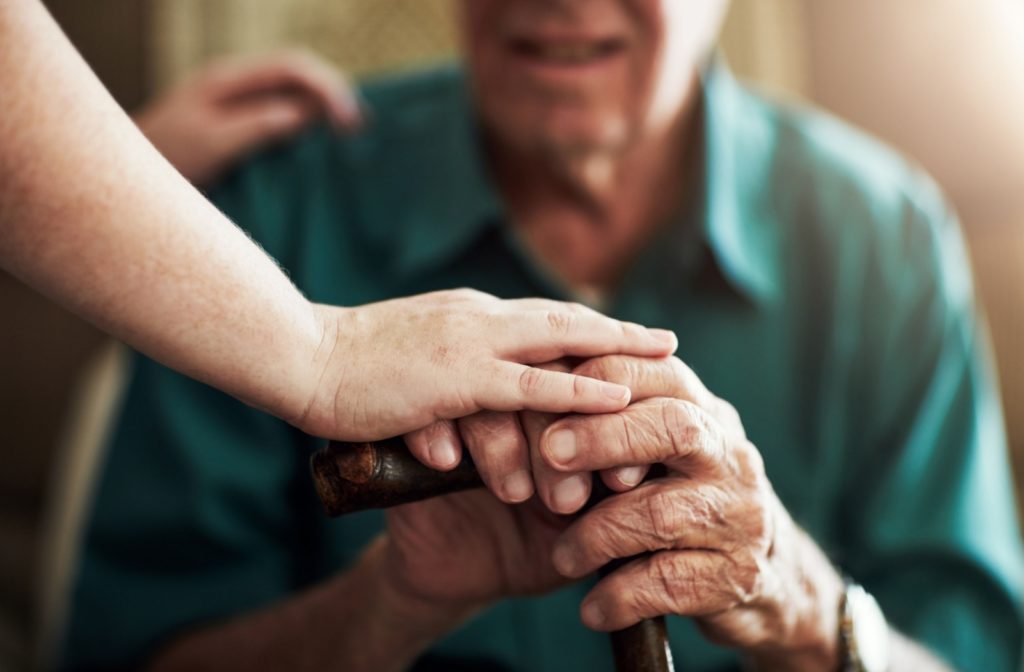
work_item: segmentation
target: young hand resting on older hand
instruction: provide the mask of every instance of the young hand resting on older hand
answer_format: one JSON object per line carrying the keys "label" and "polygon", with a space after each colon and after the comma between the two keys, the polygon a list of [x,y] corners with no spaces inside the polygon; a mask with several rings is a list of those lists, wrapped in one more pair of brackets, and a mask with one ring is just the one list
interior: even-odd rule
{"label": "young hand resting on older hand", "polygon": [[[538,300],[504,301],[472,291],[444,292],[352,309],[311,304],[264,253],[196,191],[148,141],[103,88],[38,1],[9,0],[0,4],[0,69],[6,104],[0,120],[0,266],[120,339],[165,364],[297,424],[301,429],[332,438],[382,438],[481,410],[612,411],[628,404],[628,389],[566,374],[544,372],[527,366],[565,355],[668,354],[676,344],[672,335],[623,324],[575,306]],[[325,105],[346,92],[329,90],[337,80],[315,68],[290,80],[306,81],[305,90]],[[236,153],[276,136],[277,126],[256,124],[265,131],[228,144]],[[236,154],[217,151],[191,176],[200,183]],[[207,100],[191,95],[173,100]]]}

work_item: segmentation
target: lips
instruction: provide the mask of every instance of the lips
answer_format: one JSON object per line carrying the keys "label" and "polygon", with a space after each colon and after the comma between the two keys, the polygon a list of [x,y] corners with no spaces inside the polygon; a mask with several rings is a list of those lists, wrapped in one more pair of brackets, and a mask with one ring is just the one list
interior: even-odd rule
{"label": "lips", "polygon": [[591,40],[579,39],[547,40],[524,38],[518,38],[511,41],[511,48],[517,56],[540,65],[567,67],[578,67],[596,64],[614,57],[623,52],[626,46],[625,41],[617,38]]}

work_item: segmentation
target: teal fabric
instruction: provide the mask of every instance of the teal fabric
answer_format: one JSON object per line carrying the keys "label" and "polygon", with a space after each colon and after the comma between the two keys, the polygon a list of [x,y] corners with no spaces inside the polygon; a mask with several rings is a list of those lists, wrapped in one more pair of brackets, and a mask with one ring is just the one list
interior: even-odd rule
{"label": "teal fabric", "polygon": [[[840,566],[876,595],[892,623],[966,670],[1016,670],[1021,662],[1023,557],[1017,532],[1002,424],[957,222],[935,187],[887,150],[837,122],[807,110],[783,108],[745,90],[720,66],[710,67],[703,83],[704,153],[701,196],[639,259],[606,308],[614,316],[677,331],[680,353],[711,389],[737,406],[778,494],[789,510]],[[66,668],[132,666],[181,632],[262,607],[342,570],[382,528],[378,512],[326,521],[311,489],[306,461],[317,440],[138,356],[90,515],[63,655]],[[471,106],[461,70],[449,67],[366,86],[374,121],[360,136],[341,138],[322,128],[248,162],[214,191],[213,200],[282,263],[303,291],[315,301],[351,305],[436,289],[470,286],[505,297],[569,295],[533,263],[515,236],[480,158]],[[576,611],[589,582],[544,597],[504,601],[433,647],[423,665],[452,670],[459,659],[469,668],[554,671],[611,669],[607,637],[582,628]],[[677,663],[688,672],[734,667],[738,655],[707,643],[687,619],[671,618],[670,632]]]}

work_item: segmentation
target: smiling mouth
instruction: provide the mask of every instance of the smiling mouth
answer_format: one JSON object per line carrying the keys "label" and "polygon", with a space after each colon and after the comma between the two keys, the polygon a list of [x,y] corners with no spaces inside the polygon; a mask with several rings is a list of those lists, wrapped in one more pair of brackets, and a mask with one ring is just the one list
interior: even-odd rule
{"label": "smiling mouth", "polygon": [[623,52],[626,46],[625,41],[620,39],[591,40],[587,41],[544,41],[525,39],[515,39],[511,41],[511,49],[517,56],[539,65],[566,67],[579,67],[597,64],[611,59]]}

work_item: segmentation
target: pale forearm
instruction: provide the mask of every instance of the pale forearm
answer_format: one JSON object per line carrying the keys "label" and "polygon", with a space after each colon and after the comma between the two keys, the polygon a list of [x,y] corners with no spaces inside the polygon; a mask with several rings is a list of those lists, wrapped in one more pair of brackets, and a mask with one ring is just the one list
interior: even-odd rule
{"label": "pale forearm", "polygon": [[0,66],[5,104],[0,120],[0,266],[124,341],[174,368],[219,387],[250,403],[286,416],[301,412],[313,374],[312,359],[322,332],[316,313],[275,264],[178,174],[143,137],[72,48],[36,0],[11,0],[0,4]]}
{"label": "pale forearm", "polygon": [[227,623],[186,635],[163,650],[151,663],[150,670],[283,670],[322,672],[341,669],[351,672],[398,672],[407,668],[417,656],[435,640],[459,625],[472,612],[442,610],[409,598],[384,579],[382,572],[385,540],[378,539],[351,570],[335,579],[283,603]]}

